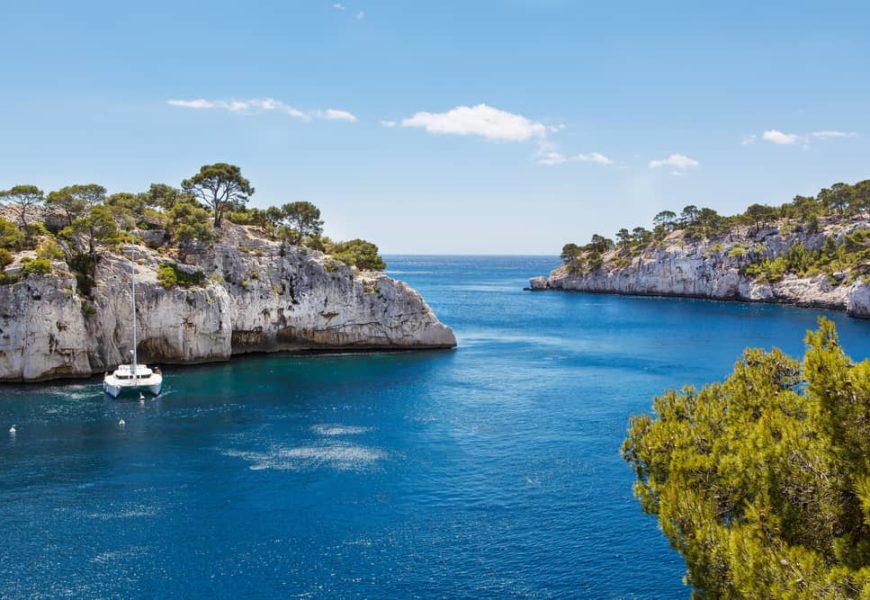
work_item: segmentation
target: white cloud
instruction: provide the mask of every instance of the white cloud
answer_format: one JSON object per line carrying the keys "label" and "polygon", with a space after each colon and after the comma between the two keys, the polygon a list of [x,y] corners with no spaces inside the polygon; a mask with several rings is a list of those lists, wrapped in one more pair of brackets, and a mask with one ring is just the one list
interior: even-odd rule
{"label": "white cloud", "polygon": [[571,160],[583,162],[591,162],[604,165],[609,165],[613,163],[613,161],[604,155],[598,152],[594,152],[590,153],[573,155],[570,159]]}
{"label": "white cloud", "polygon": [[742,143],[744,145],[753,143],[759,139],[771,143],[779,145],[794,145],[801,142],[803,148],[808,149],[812,140],[825,140],[854,137],[858,135],[856,132],[848,132],[836,130],[824,130],[812,132],[807,134],[793,133],[788,133],[773,129],[764,131],[760,136],[754,134],[744,137]]}
{"label": "white cloud", "polygon": [[588,162],[603,165],[613,164],[612,160],[600,152],[595,152],[567,155],[560,152],[556,144],[549,139],[550,134],[559,132],[565,128],[564,124],[546,125],[519,114],[501,110],[485,104],[480,104],[473,106],[458,106],[441,113],[419,112],[398,122],[391,120],[382,120],[381,125],[388,128],[398,126],[423,129],[433,135],[444,135],[479,136],[489,140],[515,142],[536,141],[538,148],[534,161],[542,165],[557,165],[570,162]]}
{"label": "white cloud", "polygon": [[401,121],[403,127],[421,128],[432,134],[476,135],[492,140],[522,142],[534,138],[544,138],[549,130],[546,126],[521,115],[500,110],[484,104],[473,106],[458,106],[444,113],[419,112]]}
{"label": "white cloud", "polygon": [[568,161],[564,155],[557,151],[552,149],[541,149],[538,154],[536,161],[538,164],[550,166],[555,165],[563,164]]}
{"label": "white cloud", "polygon": [[343,4],[339,3],[336,3],[332,5],[335,10],[342,11],[346,10],[346,8]]}
{"label": "white cloud", "polygon": [[389,128],[393,128],[394,127],[398,124],[396,121],[392,120],[381,120],[380,123],[383,127]]}
{"label": "white cloud", "polygon": [[[800,133],[787,133],[774,129],[769,129],[761,134],[761,139],[772,144],[776,144],[780,146],[792,146],[799,143],[806,149],[810,147],[810,141],[815,140],[829,140],[841,138],[854,137],[859,135],[853,131],[838,131],[834,129],[827,129],[804,134]],[[743,139],[743,144],[750,144],[759,138],[754,134]]]}
{"label": "white cloud", "polygon": [[834,130],[825,130],[823,131],[817,131],[810,134],[813,138],[824,139],[837,138],[856,137],[858,133],[854,132],[846,132]]}
{"label": "white cloud", "polygon": [[348,111],[333,109],[327,109],[324,111],[315,111],[315,117],[327,120],[337,120],[351,122],[356,122],[358,121],[357,117]]}
{"label": "white cloud", "polygon": [[566,163],[567,159],[563,154],[559,152],[556,144],[546,139],[542,139],[537,142],[538,149],[536,157],[536,163],[544,165],[556,165]]}
{"label": "white cloud", "polygon": [[598,152],[593,152],[584,154],[568,155],[562,154],[554,143],[546,139],[538,141],[538,151],[536,161],[539,164],[549,166],[563,164],[569,162],[590,162],[603,165],[610,165],[614,162],[604,155]]}
{"label": "white cloud", "polygon": [[256,99],[245,101],[235,101],[230,104],[236,108],[230,109],[239,112],[275,111],[283,112],[294,118],[299,118],[305,120],[310,120],[311,114],[279,101],[269,98],[260,100]]}
{"label": "white cloud", "polygon": [[790,145],[795,143],[800,140],[800,135],[785,133],[778,130],[765,130],[761,137],[765,141],[780,145]]}
{"label": "white cloud", "polygon": [[698,161],[681,154],[670,154],[667,158],[659,160],[653,160],[649,162],[649,167],[653,168],[668,167],[672,167],[675,169],[685,170],[691,168],[697,168],[700,164]]}
{"label": "white cloud", "polygon": [[215,108],[214,102],[204,99],[184,100],[168,99],[168,104],[173,106],[196,109],[206,109]]}
{"label": "white cloud", "polygon": [[275,111],[284,112],[290,116],[310,121],[311,116],[305,112],[282,102],[269,98],[264,99],[236,100],[229,101],[200,99],[186,100],[169,99],[167,103],[173,106],[200,110],[209,109],[216,109],[239,113],[252,113],[266,111]]}
{"label": "white cloud", "polygon": [[261,112],[282,112],[291,117],[307,121],[314,119],[331,120],[338,120],[350,122],[357,122],[357,117],[348,111],[333,109],[303,111],[283,102],[268,98],[263,99],[233,100],[228,101],[222,100],[192,99],[194,100],[172,99],[166,101],[170,106],[200,110],[215,109],[244,114],[255,114]]}
{"label": "white cloud", "polygon": [[361,20],[365,18],[366,14],[364,11],[358,11],[360,12],[356,13],[355,17],[357,20]]}

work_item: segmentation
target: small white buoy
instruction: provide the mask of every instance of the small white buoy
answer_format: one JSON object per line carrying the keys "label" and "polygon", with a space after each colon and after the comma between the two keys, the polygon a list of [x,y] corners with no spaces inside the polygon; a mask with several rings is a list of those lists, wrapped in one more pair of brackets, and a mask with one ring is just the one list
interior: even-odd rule
{"label": "small white buoy", "polygon": [[13,424],[10,428],[9,430],[9,434],[13,436],[16,435],[17,432],[16,425]]}
{"label": "small white buoy", "polygon": [[118,423],[119,427],[124,428],[126,424],[125,420],[122,418],[121,418]]}

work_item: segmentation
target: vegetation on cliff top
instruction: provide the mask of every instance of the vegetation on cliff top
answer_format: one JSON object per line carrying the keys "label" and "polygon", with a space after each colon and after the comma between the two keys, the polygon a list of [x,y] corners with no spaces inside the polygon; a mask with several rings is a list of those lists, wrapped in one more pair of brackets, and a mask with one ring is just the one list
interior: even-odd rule
{"label": "vegetation on cliff top", "polygon": [[[8,219],[0,217],[0,284],[16,282],[19,278],[51,272],[51,260],[66,261],[77,276],[82,293],[88,295],[101,248],[115,248],[122,244],[143,243],[143,238],[167,255],[180,257],[220,238],[224,220],[250,227],[268,238],[325,252],[348,265],[365,270],[383,270],[386,266],[375,245],[364,240],[334,242],[323,235],[323,223],[320,210],[310,202],[294,202],[262,209],[246,207],[255,190],[236,165],[218,163],[204,166],[193,176],[183,181],[180,188],[164,184],[152,184],[146,192],[109,194],[105,188],[96,184],[75,184],[46,194],[34,185],[18,185],[0,192],[0,202],[5,203]],[[161,268],[161,284],[166,285],[196,285],[203,282],[190,282],[181,271]],[[37,257],[24,256],[17,274],[3,271],[14,261],[14,253],[34,250]]]}
{"label": "vegetation on cliff top", "polygon": [[[569,243],[562,248],[561,257],[572,275],[585,275],[602,267],[625,268],[634,258],[663,246],[666,238],[677,232],[686,241],[714,240],[740,228],[750,238],[766,227],[776,227],[780,233],[801,232],[808,234],[819,233],[825,224],[852,218],[866,218],[870,213],[870,179],[852,185],[838,183],[822,190],[814,197],[799,196],[781,206],[751,205],[740,215],[722,216],[712,209],[687,206],[678,214],[672,211],[662,211],[655,216],[652,230],[641,227],[620,229],[612,239],[596,234],[587,245]],[[763,243],[752,245],[733,244],[727,249],[722,244],[712,247],[721,256],[739,259],[743,273],[756,280],[771,283],[778,281],[788,273],[803,277],[825,274],[832,278],[832,283],[852,280],[870,274],[870,231],[861,229],[837,241],[828,237],[820,248],[807,248],[799,244],[792,245],[786,256],[771,257]]]}
{"label": "vegetation on cliff top", "polygon": [[721,383],[669,392],[654,401],[655,416],[634,417],[622,452],[637,474],[635,493],[645,511],[655,515],[672,546],[686,559],[686,582],[694,587],[695,598],[870,598],[870,360],[855,364],[843,353],[832,322],[821,319],[819,330],[806,335],[807,351],[802,363],[776,350],[747,349],[731,375]]}

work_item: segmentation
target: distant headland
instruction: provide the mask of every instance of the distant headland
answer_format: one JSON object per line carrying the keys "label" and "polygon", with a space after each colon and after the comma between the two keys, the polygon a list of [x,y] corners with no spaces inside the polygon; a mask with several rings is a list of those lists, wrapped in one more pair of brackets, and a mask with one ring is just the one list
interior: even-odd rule
{"label": "distant headland", "polygon": [[548,275],[530,279],[531,290],[563,290],[638,295],[674,296],[791,304],[845,310],[854,317],[870,318],[870,179],[851,185],[839,182],[811,197],[799,196],[781,206],[751,205],[740,215],[722,216],[712,209],[687,206],[679,214],[666,210],[655,216],[652,231],[642,227],[618,230],[615,240],[596,234],[587,245],[565,244],[560,255],[564,263]]}

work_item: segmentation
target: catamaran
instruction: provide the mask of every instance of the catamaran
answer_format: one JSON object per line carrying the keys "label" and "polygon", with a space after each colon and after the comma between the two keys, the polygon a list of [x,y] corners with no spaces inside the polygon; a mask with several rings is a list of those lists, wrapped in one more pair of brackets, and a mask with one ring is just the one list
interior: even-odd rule
{"label": "catamaran", "polygon": [[132,309],[132,349],[130,350],[131,360],[130,364],[120,364],[113,373],[106,373],[103,386],[105,393],[116,399],[123,390],[140,391],[144,389],[156,396],[160,393],[162,386],[162,374],[158,368],[152,369],[144,365],[139,365],[137,359],[137,330],[136,307],[136,292],[135,277],[136,267],[133,258],[134,250],[131,249],[131,287]]}

